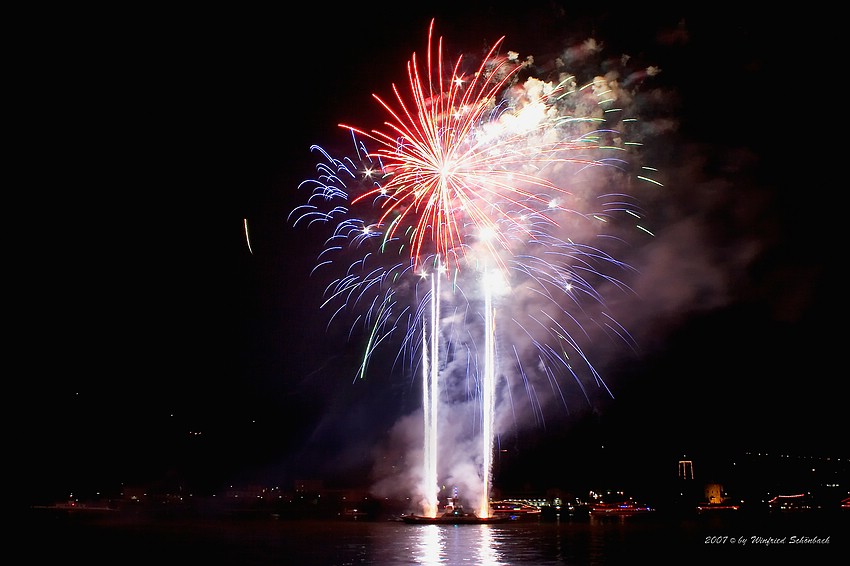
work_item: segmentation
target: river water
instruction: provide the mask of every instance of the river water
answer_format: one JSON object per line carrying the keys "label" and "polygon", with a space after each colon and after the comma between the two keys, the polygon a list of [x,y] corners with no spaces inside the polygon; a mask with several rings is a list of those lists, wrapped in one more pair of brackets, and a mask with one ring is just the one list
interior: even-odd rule
{"label": "river water", "polygon": [[471,565],[478,566],[527,565],[696,564],[715,564],[729,560],[740,561],[789,560],[793,563],[825,564],[835,556],[847,555],[850,530],[849,514],[668,518],[659,515],[551,520],[529,519],[486,525],[411,525],[395,520],[283,520],[273,517],[169,517],[80,514],[31,511],[24,524],[29,536],[20,564],[144,565],[326,566],[335,565]]}

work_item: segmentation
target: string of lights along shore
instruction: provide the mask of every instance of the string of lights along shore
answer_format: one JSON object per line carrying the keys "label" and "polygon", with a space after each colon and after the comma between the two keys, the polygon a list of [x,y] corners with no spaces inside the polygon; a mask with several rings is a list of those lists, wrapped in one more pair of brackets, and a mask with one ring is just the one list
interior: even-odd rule
{"label": "string of lights along shore", "polygon": [[387,119],[375,128],[339,124],[351,142],[349,154],[338,157],[317,144],[311,148],[318,158],[314,175],[299,185],[307,198],[290,213],[288,220],[324,242],[310,277],[322,279],[325,293],[320,307],[329,323],[344,325],[352,339],[362,340],[362,357],[354,379],[368,379],[370,365],[379,351],[391,351],[393,371],[402,379],[421,380],[423,434],[411,472],[418,480],[413,496],[424,516],[436,516],[441,483],[458,486],[473,502],[477,515],[488,518],[495,441],[513,423],[518,403],[527,404],[536,421],[545,419],[538,397],[543,391],[563,398],[567,388],[576,388],[589,400],[590,388],[614,396],[587,352],[587,343],[604,335],[626,349],[634,346],[632,336],[605,308],[611,294],[629,296],[631,267],[617,258],[621,247],[654,237],[640,205],[642,192],[663,190],[658,170],[640,161],[646,133],[632,109],[642,86],[657,74],[657,68],[630,69],[630,58],[605,59],[605,68],[581,77],[570,70],[601,59],[601,46],[587,38],[548,63],[508,50],[503,36],[482,54],[460,55],[452,61],[432,19],[423,56],[414,52],[407,64],[408,84],[390,86],[391,95],[372,95]]}

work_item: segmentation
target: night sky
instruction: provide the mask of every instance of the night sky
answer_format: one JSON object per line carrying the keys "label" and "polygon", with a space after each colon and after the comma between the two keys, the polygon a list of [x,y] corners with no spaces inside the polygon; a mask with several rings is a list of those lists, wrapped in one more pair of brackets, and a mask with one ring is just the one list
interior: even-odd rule
{"label": "night sky", "polygon": [[[651,13],[596,4],[578,8],[567,2],[542,2],[537,9],[475,1],[458,8],[435,2],[404,9],[312,5],[294,12],[222,8],[172,12],[54,13],[20,19],[31,40],[18,47],[23,98],[26,210],[10,211],[22,221],[21,288],[23,319],[12,331],[23,357],[8,377],[25,385],[25,410],[12,420],[22,445],[30,501],[58,500],[73,492],[109,491],[117,485],[185,484],[209,494],[232,482],[283,484],[302,477],[369,486],[377,457],[390,453],[389,433],[421,404],[418,380],[375,367],[365,380],[353,378],[363,344],[332,328],[319,307],[324,283],[308,276],[323,242],[286,220],[305,195],[296,186],[315,172],[311,144],[345,149],[348,135],[337,123],[377,127],[383,116],[371,93],[391,96],[391,83],[404,84],[406,60],[425,49],[429,20],[454,50],[476,52],[505,35],[504,48],[543,59],[593,36],[614,59],[625,53],[662,69],[654,85],[675,125],[649,144],[666,186],[645,205],[658,230],[656,241],[635,252],[638,296],[617,307],[639,348],[590,347],[614,395],[548,406],[542,422],[528,421],[502,436],[505,482],[560,482],[566,471],[551,468],[564,452],[587,475],[608,462],[638,462],[630,474],[675,473],[676,460],[685,453],[708,459],[748,449],[848,457],[839,316],[837,229],[842,221],[840,158],[841,131],[830,108],[831,86],[820,67],[825,59],[806,19],[793,14],[734,15],[718,8],[671,7]],[[248,218],[251,250],[243,231]]]}

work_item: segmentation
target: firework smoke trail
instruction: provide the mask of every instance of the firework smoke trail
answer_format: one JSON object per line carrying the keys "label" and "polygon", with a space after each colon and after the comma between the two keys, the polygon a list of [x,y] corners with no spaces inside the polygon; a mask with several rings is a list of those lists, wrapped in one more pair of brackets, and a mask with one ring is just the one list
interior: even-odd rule
{"label": "firework smoke trail", "polygon": [[440,273],[431,275],[432,288],[431,315],[430,333],[431,339],[430,351],[424,341],[426,336],[423,331],[423,412],[425,421],[424,432],[424,482],[423,486],[424,494],[424,515],[432,517],[436,516],[438,509],[439,482],[437,465],[438,443],[439,359],[439,339],[440,301],[436,298],[440,297],[440,285],[442,277]]}
{"label": "firework smoke trail", "polygon": [[494,426],[496,365],[495,346],[496,336],[493,303],[494,274],[485,272],[483,282],[485,327],[484,332],[484,374],[482,380],[482,455],[483,461],[482,466],[484,487],[478,509],[478,515],[484,517],[490,517],[490,499],[492,476],[492,459],[494,447],[493,442],[494,438],[493,427]]}
{"label": "firework smoke trail", "polygon": [[[628,272],[629,267],[592,241],[617,242],[626,238],[614,229],[624,217],[646,234],[633,192],[638,184],[657,186],[650,169],[634,171],[628,157],[637,146],[624,131],[635,123],[613,104],[626,95],[614,81],[599,76],[579,88],[576,77],[564,71],[550,82],[530,77],[520,81],[520,71],[528,66],[511,53],[501,57],[493,47],[473,74],[464,75],[460,60],[443,68],[441,39],[436,62],[431,58],[431,27],[426,71],[420,71],[414,55],[408,66],[412,104],[394,87],[398,109],[375,97],[393,119],[385,123],[391,133],[342,126],[352,132],[354,155],[339,160],[318,146],[311,148],[322,155],[317,177],[301,183],[312,190],[306,204],[290,213],[294,223],[332,227],[314,272],[330,269],[343,274],[328,285],[322,308],[332,309],[328,324],[346,315],[354,316],[349,335],[362,332],[368,337],[357,376],[364,377],[370,360],[382,344],[401,343],[396,358],[414,375],[415,366],[422,364],[425,434],[423,475],[419,487],[425,512],[434,512],[437,460],[437,406],[455,403],[447,378],[466,352],[467,379],[478,393],[484,450],[476,489],[486,502],[491,476],[493,438],[499,433],[496,417],[497,376],[505,379],[500,386],[513,404],[511,389],[526,390],[537,421],[542,419],[542,404],[536,399],[547,389],[566,404],[561,375],[570,376],[590,403],[583,373],[598,388],[610,393],[582,347],[596,328],[629,344],[631,337],[605,311],[605,290],[629,290],[608,268]],[[494,306],[488,285],[479,286],[487,270],[499,271],[512,300]],[[455,312],[474,314],[449,323],[441,318],[442,291],[438,283],[445,276]],[[510,340],[515,362],[497,367],[497,340]],[[485,322],[483,360],[476,353],[481,332],[448,330],[473,324],[473,319]],[[493,321],[497,308],[505,312],[497,338]],[[368,152],[363,137],[377,145],[378,151]],[[430,277],[432,285],[420,287]]]}
{"label": "firework smoke trail", "polygon": [[[436,466],[436,452],[437,446],[435,430],[435,423],[436,419],[432,412],[432,393],[431,388],[432,380],[430,372],[430,356],[427,341],[427,332],[423,328],[422,339],[422,372],[424,435],[423,458],[423,484],[436,486],[438,481]],[[423,510],[425,516],[436,516],[438,505],[438,491],[435,487],[433,494],[426,492],[423,496]],[[436,405],[433,409],[436,412]]]}

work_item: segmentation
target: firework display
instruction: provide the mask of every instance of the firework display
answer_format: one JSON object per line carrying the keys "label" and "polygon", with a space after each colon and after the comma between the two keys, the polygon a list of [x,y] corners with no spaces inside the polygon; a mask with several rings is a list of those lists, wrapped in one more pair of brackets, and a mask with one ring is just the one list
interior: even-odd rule
{"label": "firework display", "polygon": [[[641,165],[641,123],[631,112],[632,93],[657,70],[630,71],[625,58],[605,72],[576,77],[569,68],[599,55],[599,46],[591,39],[544,68],[495,42],[478,61],[463,55],[449,62],[431,21],[424,59],[414,54],[407,64],[408,85],[392,88],[393,98],[374,97],[387,117],[381,128],[340,125],[351,137],[351,152],[339,158],[317,145],[311,149],[319,156],[315,175],[301,183],[307,201],[292,211],[288,220],[326,239],[311,275],[327,281],[321,309],[328,312],[328,324],[346,324],[351,338],[363,341],[363,353],[356,375],[364,379],[377,352],[389,349],[395,360],[393,370],[409,379],[421,379],[424,429],[420,502],[425,515],[435,516],[441,478],[458,483],[460,467],[474,466],[477,477],[463,486],[465,495],[478,496],[477,514],[488,517],[494,441],[510,424],[513,404],[525,401],[542,421],[541,391],[565,403],[564,388],[577,387],[590,402],[590,387],[612,394],[587,352],[587,344],[600,332],[629,346],[632,337],[605,309],[610,293],[628,293],[629,266],[616,253],[631,237],[650,238],[640,207],[641,192],[659,187],[652,168]],[[442,432],[457,415],[471,416],[467,458],[446,457],[445,450],[458,451],[458,437]]]}

